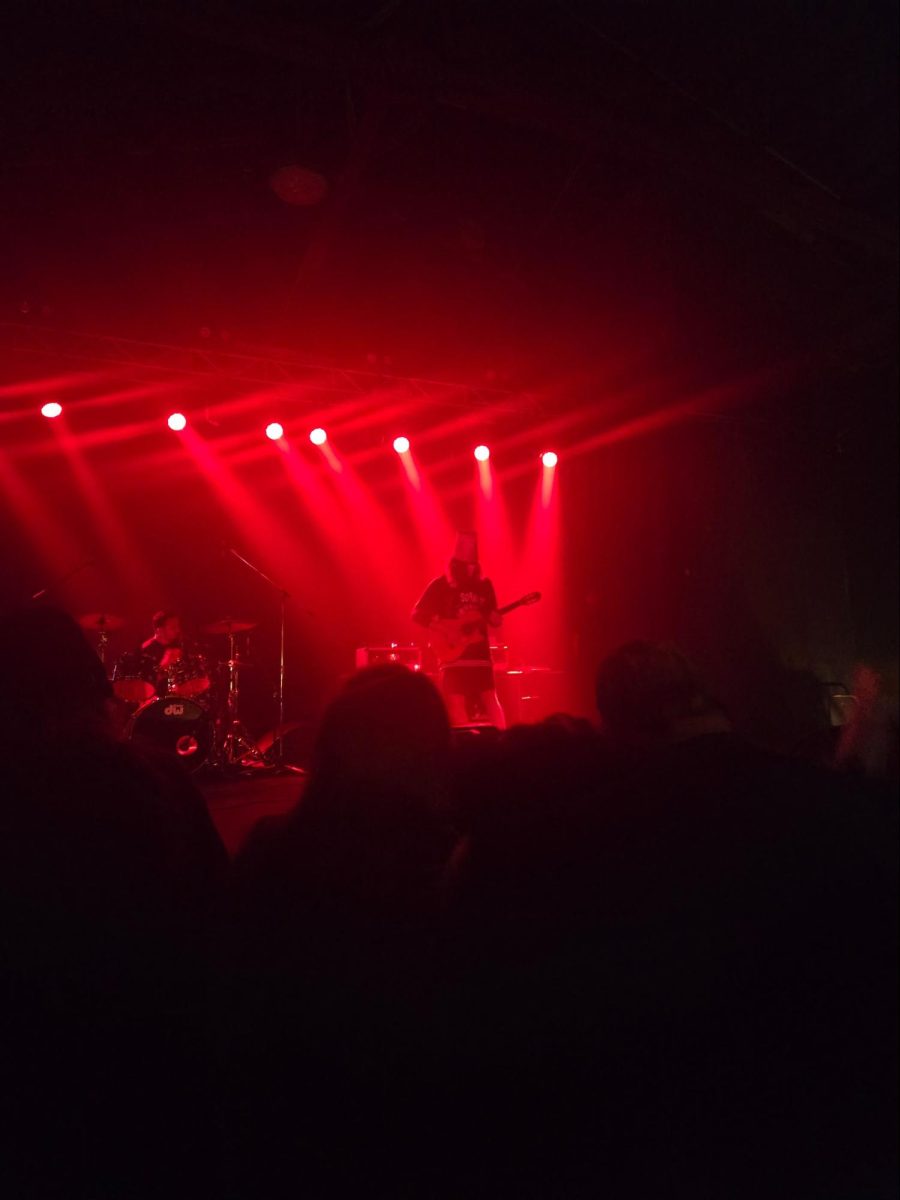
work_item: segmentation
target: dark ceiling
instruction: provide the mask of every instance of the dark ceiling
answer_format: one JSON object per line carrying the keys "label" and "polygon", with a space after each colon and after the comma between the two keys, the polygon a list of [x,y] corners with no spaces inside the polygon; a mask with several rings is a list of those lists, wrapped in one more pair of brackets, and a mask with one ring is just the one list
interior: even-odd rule
{"label": "dark ceiling", "polygon": [[[27,4],[9,21],[2,89],[3,317],[185,342],[205,326],[229,344],[274,345],[356,367],[374,353],[400,369],[456,376],[485,370],[511,382],[589,362],[625,344],[638,356],[674,361],[691,353],[713,371],[800,356],[862,370],[893,359],[896,288],[896,5],[887,3],[582,3],[205,3]],[[270,184],[275,169],[293,164],[323,176],[328,196],[311,207],[284,203]]]}

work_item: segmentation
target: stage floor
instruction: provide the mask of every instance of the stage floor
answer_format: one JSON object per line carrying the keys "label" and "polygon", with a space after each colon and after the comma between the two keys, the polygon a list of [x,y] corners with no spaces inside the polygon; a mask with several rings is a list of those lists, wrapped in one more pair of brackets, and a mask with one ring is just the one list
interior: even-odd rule
{"label": "stage floor", "polygon": [[305,777],[296,775],[274,776],[262,775],[229,779],[198,778],[197,783],[206,800],[211,817],[230,856],[235,856],[258,821],[266,817],[282,814],[290,810],[302,794]]}

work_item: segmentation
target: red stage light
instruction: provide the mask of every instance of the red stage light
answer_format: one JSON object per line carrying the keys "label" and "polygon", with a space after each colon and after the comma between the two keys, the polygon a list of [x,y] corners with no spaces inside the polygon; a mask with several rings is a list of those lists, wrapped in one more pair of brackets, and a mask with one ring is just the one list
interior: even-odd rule
{"label": "red stage light", "polygon": [[167,422],[169,428],[174,431],[179,432],[184,430],[187,425],[187,420],[183,413],[176,412],[169,416]]}
{"label": "red stage light", "polygon": [[316,446],[323,446],[327,441],[327,435],[325,430],[321,427],[317,427],[310,432],[309,437],[310,442]]}
{"label": "red stage light", "polygon": [[474,451],[474,457],[479,462],[487,462],[490,457],[490,451],[488,447],[484,445],[478,445]]}
{"label": "red stage light", "polygon": [[401,436],[394,439],[393,443],[393,447],[396,452],[401,455],[409,452],[410,448],[410,444],[409,439],[403,436]]}
{"label": "red stage light", "polygon": [[552,451],[542,453],[541,460],[545,468],[552,468],[556,466],[558,462],[558,455]]}
{"label": "red stage light", "polygon": [[279,422],[272,422],[266,426],[265,434],[270,440],[277,441],[282,439],[284,435],[284,428]]}
{"label": "red stage light", "polygon": [[47,418],[53,419],[61,415],[63,410],[61,405],[57,402],[48,402],[42,406],[41,413]]}

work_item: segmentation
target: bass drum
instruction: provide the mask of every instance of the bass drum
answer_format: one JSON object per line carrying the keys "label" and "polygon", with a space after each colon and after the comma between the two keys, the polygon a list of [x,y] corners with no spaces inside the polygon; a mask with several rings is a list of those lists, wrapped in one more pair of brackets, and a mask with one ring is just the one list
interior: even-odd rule
{"label": "bass drum", "polygon": [[143,742],[171,752],[191,771],[195,771],[207,761],[213,746],[214,730],[213,718],[207,709],[190,698],[167,695],[150,699],[135,712],[129,723],[127,736],[137,742]]}

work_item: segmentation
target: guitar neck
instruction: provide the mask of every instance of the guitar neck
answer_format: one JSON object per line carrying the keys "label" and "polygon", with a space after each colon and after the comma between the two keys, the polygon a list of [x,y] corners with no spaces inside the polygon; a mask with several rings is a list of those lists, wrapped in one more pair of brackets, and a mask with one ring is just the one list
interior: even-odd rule
{"label": "guitar neck", "polygon": [[497,613],[501,616],[505,615],[521,606],[534,603],[533,599],[529,597],[523,597],[497,609]]}

